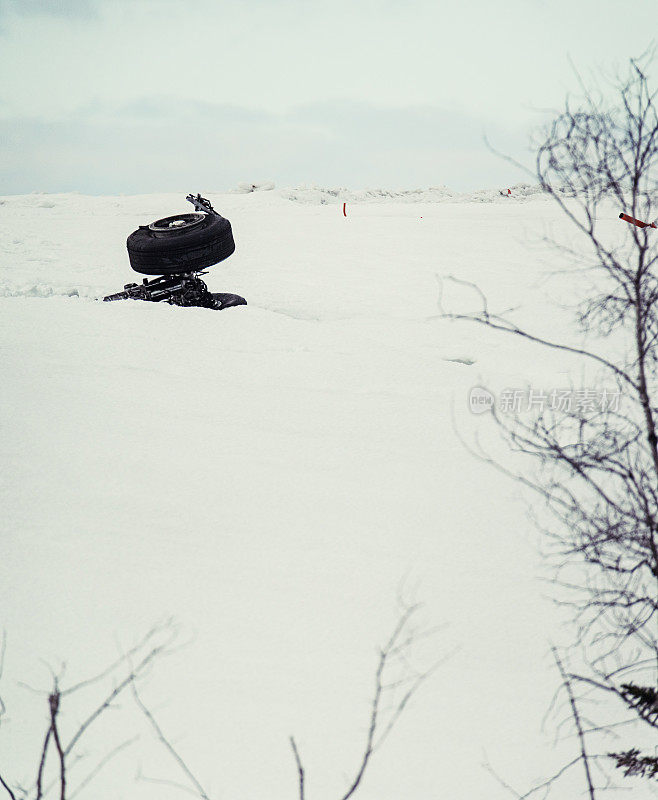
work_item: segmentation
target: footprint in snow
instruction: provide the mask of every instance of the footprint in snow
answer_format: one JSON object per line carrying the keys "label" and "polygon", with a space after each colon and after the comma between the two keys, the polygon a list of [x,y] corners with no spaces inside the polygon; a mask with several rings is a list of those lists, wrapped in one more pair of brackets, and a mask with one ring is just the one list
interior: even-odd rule
{"label": "footprint in snow", "polygon": [[463,364],[468,366],[472,365],[476,363],[475,359],[467,357],[454,357],[452,358],[443,358],[442,360],[449,362],[458,363]]}

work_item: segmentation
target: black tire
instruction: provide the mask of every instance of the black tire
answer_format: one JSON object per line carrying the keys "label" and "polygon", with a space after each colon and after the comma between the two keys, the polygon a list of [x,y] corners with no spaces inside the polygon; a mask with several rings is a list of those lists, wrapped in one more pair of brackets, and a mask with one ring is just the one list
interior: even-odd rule
{"label": "black tire", "polygon": [[205,214],[196,212],[176,215],[158,220],[147,226],[141,226],[127,238],[127,247],[131,266],[134,271],[148,275],[168,275],[201,270],[218,263],[227,258],[236,250],[230,223],[227,219],[215,214]]}

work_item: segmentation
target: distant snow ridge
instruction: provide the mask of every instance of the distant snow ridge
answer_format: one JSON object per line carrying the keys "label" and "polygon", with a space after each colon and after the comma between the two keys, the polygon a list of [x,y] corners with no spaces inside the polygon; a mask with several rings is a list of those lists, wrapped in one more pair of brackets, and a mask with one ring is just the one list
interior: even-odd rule
{"label": "distant snow ridge", "polygon": [[270,181],[256,183],[246,182],[238,183],[237,187],[230,193],[248,193],[260,191],[270,191],[275,188],[275,184]]}
{"label": "distant snow ridge", "polygon": [[352,190],[345,188],[324,188],[314,185],[288,189],[282,189],[277,192],[281,197],[298,203],[312,205],[332,204],[338,201],[347,202],[383,203],[387,202],[408,203],[439,203],[443,202],[474,203],[485,203],[517,201],[542,195],[540,186],[520,183],[499,189],[487,189],[466,193],[455,192],[446,186],[436,186],[425,189],[403,190],[372,189]]}

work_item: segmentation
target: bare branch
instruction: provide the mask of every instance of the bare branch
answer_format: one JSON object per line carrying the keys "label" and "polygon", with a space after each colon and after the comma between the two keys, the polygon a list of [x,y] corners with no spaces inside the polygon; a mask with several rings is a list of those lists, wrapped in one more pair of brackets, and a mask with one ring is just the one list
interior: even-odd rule
{"label": "bare branch", "polygon": [[156,625],[140,640],[130,649],[123,654],[115,661],[106,668],[96,675],[80,682],[61,691],[61,696],[63,697],[95,684],[101,681],[116,671],[120,666],[128,661],[141,650],[157,635],[161,634],[170,627],[171,623],[167,622],[162,625]]}
{"label": "bare branch", "polygon": [[563,684],[567,692],[572,713],[574,724],[578,733],[581,751],[580,759],[583,763],[590,800],[596,800],[595,790],[592,780],[583,727],[573,691],[571,681],[565,671],[556,649],[552,648],[553,655],[563,681]]}
{"label": "bare branch", "polygon": [[383,690],[383,674],[392,652],[396,646],[401,635],[404,631],[411,616],[418,608],[418,605],[405,608],[388,642],[380,652],[378,664],[375,675],[375,689],[372,697],[370,720],[366,742],[360,766],[352,783],[341,800],[346,800],[353,795],[361,781],[374,751],[374,744],[380,713],[380,707]]}
{"label": "bare branch", "polygon": [[57,718],[60,702],[60,694],[56,680],[54,688],[49,698],[52,737],[59,757],[60,767],[60,800],[66,800],[66,763],[65,754],[61,744],[57,724]]}
{"label": "bare branch", "polygon": [[[420,687],[449,656],[444,657],[423,672],[416,672],[411,665],[408,657],[410,649],[419,641],[437,632],[442,626],[420,631],[412,629],[409,624],[413,616],[420,608],[419,604],[408,605],[400,596],[398,600],[402,609],[399,617],[387,642],[379,652],[374,679],[374,687],[370,705],[370,713],[366,740],[358,767],[353,779],[341,800],[349,800],[359,787],[373,755],[379,749],[394,727],[412,697]],[[305,790],[305,774],[295,740],[291,735],[290,740],[299,776],[299,800],[304,800]],[[394,703],[387,715],[382,705],[383,698],[401,687],[407,687],[402,697]],[[387,680],[387,671],[394,665],[403,671],[402,676],[395,679]]]}
{"label": "bare branch", "polygon": [[522,794],[516,791],[499,776],[488,762],[484,762],[483,766],[501,786],[512,794],[518,800],[526,800],[539,791],[552,787],[559,779],[563,775],[573,766],[581,760],[580,755],[559,769],[558,771],[545,781]]}
{"label": "bare branch", "polygon": [[291,735],[290,742],[293,752],[298,772],[299,780],[299,800],[305,800],[305,775],[298,750],[294,739]]}
{"label": "bare branch", "polygon": [[43,781],[43,775],[46,759],[48,747],[52,733],[52,724],[50,722],[46,735],[42,749],[38,771],[36,786],[36,800],[41,800],[43,793],[42,785]]}
{"label": "bare branch", "polygon": [[67,755],[71,752],[82,736],[88,729],[93,722],[98,719],[105,710],[110,707],[113,701],[122,693],[124,689],[131,685],[136,677],[141,674],[152,661],[158,656],[165,652],[170,642],[171,636],[169,640],[152,648],[142,659],[129,673],[109,694],[105,699],[80,726],[64,750],[64,754]]}
{"label": "bare branch", "polygon": [[627,373],[612,362],[597,354],[584,349],[553,341],[537,336],[517,326],[509,320],[495,314],[490,314],[485,310],[479,315],[475,314],[442,313],[440,317],[452,320],[458,320],[475,322],[491,329],[512,334],[549,348],[559,350],[588,358],[608,368],[622,380],[633,388],[637,389],[635,382]]}
{"label": "bare branch", "polygon": [[15,794],[4,780],[0,774],[0,784],[6,791],[9,795],[11,799],[12,800],[16,800]]}
{"label": "bare branch", "polygon": [[209,800],[207,793],[181,757],[166,737],[153,715],[141,699],[137,691],[134,681],[131,681],[131,689],[134,697],[137,704],[155,732],[157,737],[169,752],[192,784],[200,797],[204,800]]}
{"label": "bare branch", "polygon": [[118,745],[103,758],[75,789],[69,796],[69,800],[73,800],[84,788],[86,788],[105,766],[116,756],[122,751],[139,739],[139,736],[135,736],[124,741]]}
{"label": "bare branch", "polygon": [[185,784],[167,779],[160,778],[156,778],[144,775],[141,772],[137,775],[137,779],[146,782],[171,787],[177,789],[195,797],[198,797],[198,793],[196,790]]}

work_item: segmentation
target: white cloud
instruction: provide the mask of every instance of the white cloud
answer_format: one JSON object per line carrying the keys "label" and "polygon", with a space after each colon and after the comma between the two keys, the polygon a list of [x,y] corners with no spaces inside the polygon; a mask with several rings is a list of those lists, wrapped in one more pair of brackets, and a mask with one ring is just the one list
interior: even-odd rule
{"label": "white cloud", "polygon": [[[96,193],[146,192],[185,189],[198,185],[225,190],[244,180],[273,180],[279,185],[318,183],[325,185],[414,187],[441,184],[464,190],[514,182],[522,176],[488,150],[481,136],[487,121],[430,107],[388,108],[350,102],[326,103],[296,107],[284,115],[236,106],[193,102],[161,97],[131,103],[120,108],[93,106],[66,118],[52,119],[25,118],[0,120],[0,137],[7,143],[0,155],[0,182],[7,192],[74,190]],[[488,134],[501,148],[523,158],[526,137],[490,124]]]}
{"label": "white cloud", "polygon": [[[633,15],[606,14],[606,0],[507,1],[504,14],[489,0],[408,0],[335,0],[331,3],[309,3],[304,0],[71,0],[0,0],[0,75],[11,76],[1,85],[0,116],[5,131],[20,139],[0,154],[3,174],[11,187],[80,187],[97,192],[110,185],[117,191],[167,185],[197,168],[222,187],[235,180],[265,178],[287,183],[303,181],[411,185],[442,182],[471,189],[501,181],[510,169],[486,150],[481,139],[485,130],[501,150],[521,155],[529,127],[535,118],[529,107],[557,107],[576,82],[566,56],[571,52],[581,70],[622,62],[645,47],[652,32],[638,29],[636,18],[650,18],[653,0],[637,0]],[[220,144],[221,158],[212,157]]]}
{"label": "white cloud", "polygon": [[11,13],[21,16],[49,16],[53,17],[90,19],[98,17],[100,0],[1,0],[0,5],[0,15]]}

